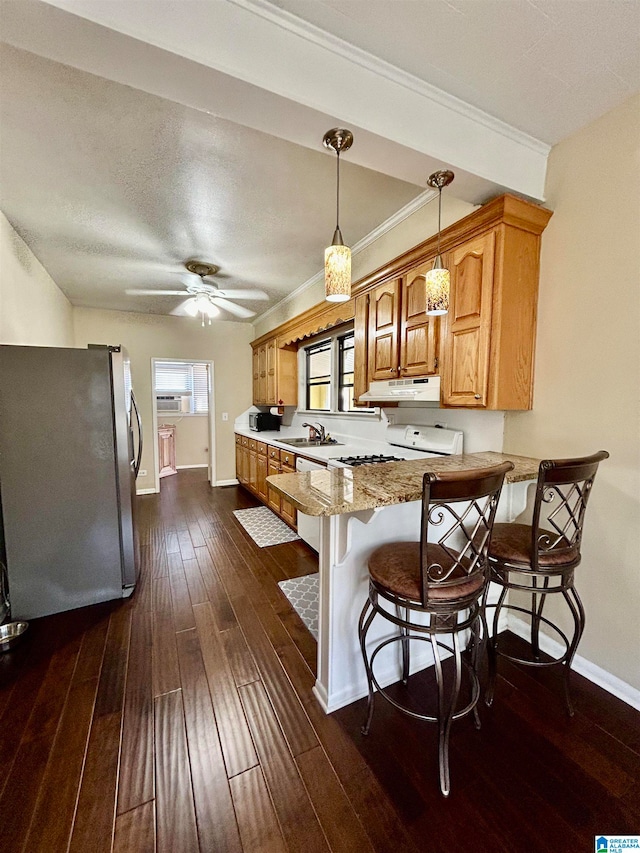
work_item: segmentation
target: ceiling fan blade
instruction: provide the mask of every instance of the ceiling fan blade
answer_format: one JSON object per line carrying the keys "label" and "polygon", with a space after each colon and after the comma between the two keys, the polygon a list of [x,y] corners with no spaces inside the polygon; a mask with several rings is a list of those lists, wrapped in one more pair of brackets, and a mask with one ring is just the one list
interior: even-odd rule
{"label": "ceiling fan blade", "polygon": [[265,300],[269,300],[269,296],[264,291],[249,289],[227,289],[229,290],[221,289],[217,292],[222,298],[233,299]]}
{"label": "ceiling fan blade", "polygon": [[242,306],[238,305],[223,298],[216,296],[211,298],[211,301],[223,309],[236,316],[242,318],[247,318],[255,316],[256,312],[250,310]]}
{"label": "ceiling fan blade", "polygon": [[181,296],[185,295],[185,290],[163,290],[129,289],[124,292],[128,295],[161,296],[169,295],[174,296]]}

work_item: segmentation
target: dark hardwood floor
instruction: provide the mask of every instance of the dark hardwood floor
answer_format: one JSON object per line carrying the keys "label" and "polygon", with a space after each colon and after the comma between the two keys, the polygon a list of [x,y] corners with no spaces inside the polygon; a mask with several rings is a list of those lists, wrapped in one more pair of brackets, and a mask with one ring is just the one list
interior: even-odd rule
{"label": "dark hardwood floor", "polygon": [[[564,714],[560,684],[553,673],[525,670],[501,661],[494,708],[482,708],[482,730],[476,731],[468,718],[453,726],[451,745],[452,794],[447,801],[438,793],[436,727],[408,719],[379,699],[369,737],[360,735],[365,703],[359,702],[327,717],[313,698],[316,644],[279,590],[277,581],[316,571],[316,557],[301,541],[260,550],[237,523],[231,510],[256,504],[248,494],[236,487],[210,489],[200,469],[163,480],[161,494],[140,499],[143,571],[132,599],[35,620],[22,646],[0,656],[0,851],[104,853],[260,851],[264,853],[330,851],[372,852],[591,851],[595,835],[640,832],[640,714],[577,675],[573,682],[578,711],[572,720]],[[418,692],[428,688],[417,679]]]}

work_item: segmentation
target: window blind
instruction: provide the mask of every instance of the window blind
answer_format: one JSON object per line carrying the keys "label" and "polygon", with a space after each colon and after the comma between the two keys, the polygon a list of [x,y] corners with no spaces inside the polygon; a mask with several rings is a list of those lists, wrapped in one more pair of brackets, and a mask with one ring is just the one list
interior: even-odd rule
{"label": "window blind", "polygon": [[186,394],[190,395],[190,405],[189,412],[193,414],[208,414],[208,364],[200,363],[169,361],[155,361],[155,393],[163,395],[173,395]]}

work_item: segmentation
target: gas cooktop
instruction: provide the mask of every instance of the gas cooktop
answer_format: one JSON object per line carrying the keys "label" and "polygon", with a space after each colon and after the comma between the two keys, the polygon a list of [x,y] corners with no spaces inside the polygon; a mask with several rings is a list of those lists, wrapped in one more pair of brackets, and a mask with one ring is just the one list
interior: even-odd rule
{"label": "gas cooktop", "polygon": [[404,461],[403,457],[390,456],[379,454],[371,454],[373,455],[352,456],[348,456],[337,458],[336,461],[345,465],[353,467],[368,464],[375,464],[396,461]]}

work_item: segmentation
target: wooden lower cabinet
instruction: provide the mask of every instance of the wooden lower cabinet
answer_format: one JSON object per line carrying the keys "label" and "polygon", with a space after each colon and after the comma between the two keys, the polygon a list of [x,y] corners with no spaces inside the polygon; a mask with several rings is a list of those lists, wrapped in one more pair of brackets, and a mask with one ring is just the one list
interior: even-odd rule
{"label": "wooden lower cabinet", "polygon": [[[275,513],[280,514],[281,510],[281,495],[273,489],[267,484],[267,492],[268,490],[267,503],[268,505]],[[279,459],[277,460],[269,459],[268,464],[267,476],[276,475],[281,473]]]}
{"label": "wooden lower cabinet", "polygon": [[257,482],[256,489],[257,495],[262,501],[266,503],[268,499],[266,478],[268,475],[268,465],[267,450],[268,446],[263,442],[258,442],[257,455]]}
{"label": "wooden lower cabinet", "polygon": [[296,455],[251,438],[236,434],[236,473],[238,481],[290,525],[295,529],[297,521],[297,511],[291,503],[281,498],[280,494],[268,486],[266,480],[268,476],[283,473],[295,473]]}

